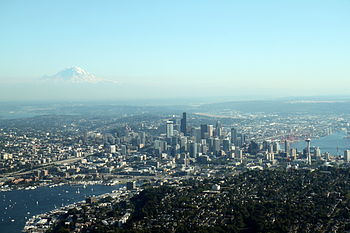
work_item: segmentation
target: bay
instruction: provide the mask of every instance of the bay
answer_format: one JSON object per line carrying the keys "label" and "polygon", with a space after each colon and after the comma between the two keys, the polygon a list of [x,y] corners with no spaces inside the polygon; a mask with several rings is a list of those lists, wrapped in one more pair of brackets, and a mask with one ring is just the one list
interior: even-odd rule
{"label": "bay", "polygon": [[[327,136],[326,136],[316,139],[312,139],[311,142],[311,146],[314,147],[319,147],[321,151],[321,153],[328,152],[332,155],[343,155],[345,150],[349,150],[350,148],[350,138],[346,137],[347,133],[344,131],[339,131]],[[299,151],[303,151],[304,148],[306,148],[306,142],[304,141],[297,141],[299,142],[291,143],[291,148],[295,148]]]}
{"label": "bay", "polygon": [[123,186],[123,185],[110,186],[102,185],[89,185],[85,186],[81,185],[62,185],[64,186],[48,187],[49,186],[42,187],[32,190],[16,190],[4,192],[0,192],[1,197],[0,206],[0,232],[13,233],[21,232],[27,219],[35,215],[47,212],[60,207],[84,200],[86,197],[94,195],[100,195],[105,193],[109,193]]}

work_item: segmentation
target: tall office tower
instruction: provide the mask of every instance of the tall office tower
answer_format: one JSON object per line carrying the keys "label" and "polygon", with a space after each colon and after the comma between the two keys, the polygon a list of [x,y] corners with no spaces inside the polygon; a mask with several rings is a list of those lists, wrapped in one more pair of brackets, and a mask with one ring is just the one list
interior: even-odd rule
{"label": "tall office tower", "polygon": [[192,129],[191,127],[190,135],[198,144],[201,140],[201,128],[197,128],[193,127]]}
{"label": "tall office tower", "polygon": [[208,126],[207,133],[208,131],[208,136],[211,137],[213,137],[214,130],[214,126],[212,125],[208,125],[207,128]]}
{"label": "tall office tower", "polygon": [[290,149],[290,144],[287,139],[286,141],[285,139],[284,146],[285,147],[284,150],[285,148],[286,157],[289,157]]}
{"label": "tall office tower", "polygon": [[321,157],[321,151],[319,147],[316,147],[315,150],[315,155],[317,159],[320,159]]}
{"label": "tall office tower", "polygon": [[123,155],[127,155],[127,149],[126,145],[121,145],[121,154]]}
{"label": "tall office tower", "polygon": [[208,148],[206,144],[200,144],[200,150],[203,154],[207,154],[208,152]]}
{"label": "tall office tower", "polygon": [[216,154],[218,154],[220,150],[220,139],[218,138],[214,138],[213,143],[213,152]]}
{"label": "tall office tower", "polygon": [[245,138],[244,134],[240,133],[238,134],[237,135],[237,143],[236,141],[238,147],[239,145],[241,147],[245,142]]}
{"label": "tall office tower", "polygon": [[146,133],[145,132],[141,132],[140,134],[140,138],[141,144],[144,144],[145,146],[146,142]]}
{"label": "tall office tower", "polygon": [[217,121],[216,124],[215,135],[216,137],[220,137],[222,134],[222,126],[220,121]]}
{"label": "tall office tower", "polygon": [[223,142],[223,149],[226,153],[227,152],[231,151],[231,144],[229,139],[224,139]]}
{"label": "tall office tower", "polygon": [[173,147],[179,144],[180,144],[179,137],[175,136],[172,136],[171,139],[171,146],[173,146]]}
{"label": "tall office tower", "polygon": [[208,138],[207,140],[206,138],[206,143],[208,146],[210,152],[214,152],[214,139],[212,138]]}
{"label": "tall office tower", "polygon": [[181,137],[180,140],[180,152],[183,153],[188,150],[186,149],[188,148],[187,145],[187,137]]}
{"label": "tall office tower", "polygon": [[273,152],[275,153],[279,153],[280,151],[280,146],[279,142],[274,142],[273,145]]}
{"label": "tall office tower", "polygon": [[243,150],[236,148],[235,153],[235,158],[242,160],[243,158]]}
{"label": "tall office tower", "polygon": [[178,124],[178,120],[174,114],[173,117],[173,118],[168,121],[172,121],[173,123],[174,130],[178,131],[178,132],[182,131],[180,129],[181,126]]}
{"label": "tall office tower", "polygon": [[166,137],[169,138],[173,136],[174,136],[173,127],[173,121],[167,121],[166,126]]}
{"label": "tall office tower", "polygon": [[248,148],[248,152],[255,155],[256,154],[261,150],[260,144],[254,141],[251,141]]}
{"label": "tall office tower", "polygon": [[268,151],[269,153],[273,153],[274,149],[273,151],[273,143],[271,142],[268,146]]}
{"label": "tall office tower", "polygon": [[270,143],[272,142],[270,141],[263,141],[263,145],[262,143],[263,147],[262,149],[265,151],[268,151]]}
{"label": "tall office tower", "polygon": [[309,138],[305,140],[307,144],[306,153],[307,151],[307,164],[310,165],[311,165],[311,139]]}
{"label": "tall office tower", "polygon": [[185,135],[187,135],[187,116],[186,112],[183,112],[183,116],[180,123],[181,124],[180,127],[181,132]]}
{"label": "tall office tower", "polygon": [[162,153],[162,149],[161,142],[160,140],[154,140],[153,144],[155,144],[153,146],[155,150],[159,153]]}
{"label": "tall office tower", "polygon": [[189,149],[190,157],[195,158],[196,158],[198,153],[197,148],[197,143],[195,142],[191,142],[189,146],[190,147]]}
{"label": "tall office tower", "polygon": [[177,120],[175,115],[174,115],[171,117],[173,118],[168,121],[172,121],[174,126],[177,125]]}
{"label": "tall office tower", "polygon": [[237,143],[237,130],[235,128],[231,128],[231,142],[234,146],[238,146]]}
{"label": "tall office tower", "polygon": [[294,161],[295,160],[297,159],[297,150],[294,148],[293,147],[290,151],[291,155]]}
{"label": "tall office tower", "polygon": [[345,150],[344,153],[344,160],[346,163],[350,163],[350,150]]}
{"label": "tall office tower", "polygon": [[110,145],[110,153],[116,153],[116,145]]}
{"label": "tall office tower", "polygon": [[208,125],[204,124],[203,123],[200,127],[201,133],[201,139],[204,139],[209,138],[208,127],[209,129]]}

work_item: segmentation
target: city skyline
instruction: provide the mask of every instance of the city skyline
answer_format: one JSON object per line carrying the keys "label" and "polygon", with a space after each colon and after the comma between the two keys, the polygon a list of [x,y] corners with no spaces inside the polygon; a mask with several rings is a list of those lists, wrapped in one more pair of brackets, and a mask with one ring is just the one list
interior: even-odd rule
{"label": "city skyline", "polygon": [[66,0],[55,1],[35,0],[1,0],[0,5],[0,193],[0,232],[12,233],[23,232],[171,232],[176,233],[199,232],[350,232],[350,84],[348,62],[350,58],[350,0],[277,1],[239,0],[118,1]]}
{"label": "city skyline", "polygon": [[[61,1],[57,2],[33,1],[6,1],[1,3],[2,13],[0,17],[0,24],[3,29],[0,46],[0,99],[5,100],[29,100],[124,99],[195,97],[241,96],[270,97],[326,95],[348,95],[349,73],[346,62],[350,57],[348,24],[350,3],[346,1],[298,1],[288,2],[266,1],[262,2],[224,1],[178,1],[173,3],[158,1],[145,2],[139,1],[132,3],[104,1],[104,4],[84,1]],[[61,85],[39,82],[44,75],[52,75],[66,68],[78,66],[97,77],[114,81],[115,85]],[[91,99],[91,92],[96,93]]]}

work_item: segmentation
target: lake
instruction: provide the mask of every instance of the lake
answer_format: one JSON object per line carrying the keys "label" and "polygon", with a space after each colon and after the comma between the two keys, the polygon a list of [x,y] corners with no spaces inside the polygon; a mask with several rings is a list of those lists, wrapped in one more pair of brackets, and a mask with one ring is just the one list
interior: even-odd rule
{"label": "lake", "polygon": [[[346,138],[347,134],[345,131],[340,131],[330,135],[316,139],[311,140],[311,145],[312,147],[317,146],[315,147],[320,147],[321,153],[328,152],[332,155],[343,155],[345,150],[349,150],[350,148],[350,138]],[[303,151],[303,150],[306,146],[306,142],[302,141],[298,141],[300,142],[291,143],[291,148],[295,148],[299,151]]]}
{"label": "lake", "polygon": [[100,195],[105,193],[109,193],[123,186],[123,185],[110,186],[102,185],[88,185],[84,187],[83,185],[64,185],[51,188],[47,186],[38,188],[34,190],[16,190],[5,192],[0,192],[1,197],[0,208],[0,232],[13,233],[21,232],[27,220],[34,215],[44,213],[63,206],[84,200],[86,197],[94,195]]}

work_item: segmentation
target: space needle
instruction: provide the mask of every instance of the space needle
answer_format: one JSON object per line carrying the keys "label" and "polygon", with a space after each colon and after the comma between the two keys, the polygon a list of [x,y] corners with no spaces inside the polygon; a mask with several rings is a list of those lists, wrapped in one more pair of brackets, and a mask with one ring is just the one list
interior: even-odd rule
{"label": "space needle", "polygon": [[305,140],[307,144],[307,149],[306,147],[307,151],[307,164],[310,165],[311,165],[311,140],[312,139],[308,138]]}

